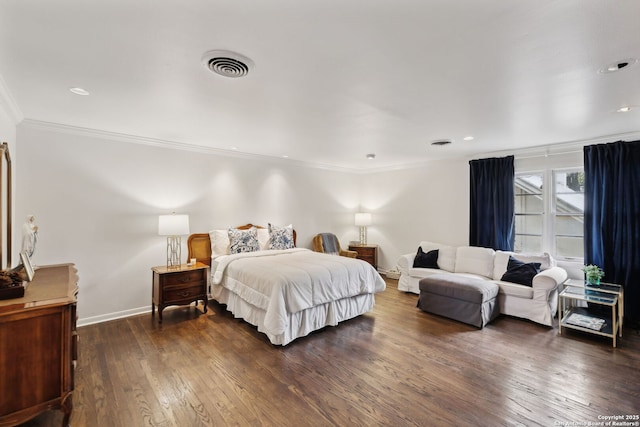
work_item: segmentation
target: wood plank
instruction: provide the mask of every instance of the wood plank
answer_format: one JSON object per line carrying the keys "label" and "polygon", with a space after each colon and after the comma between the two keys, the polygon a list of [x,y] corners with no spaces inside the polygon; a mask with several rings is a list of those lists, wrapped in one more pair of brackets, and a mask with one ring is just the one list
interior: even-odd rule
{"label": "wood plank", "polygon": [[[71,425],[76,426],[279,426],[462,425],[493,426],[500,425],[547,426],[570,422],[597,422],[599,415],[632,415],[640,412],[640,336],[636,330],[626,329],[617,349],[612,348],[609,340],[571,331],[558,337],[557,330],[503,315],[482,329],[422,312],[416,308],[417,295],[398,292],[395,280],[387,280],[388,290],[376,296],[375,311],[297,340],[285,347],[275,347],[252,326],[235,318],[220,305],[211,301],[207,315],[191,306],[165,310],[163,325],[158,325],[148,314],[80,328],[79,357]],[[33,427],[58,424],[59,413],[51,411],[24,425]]]}

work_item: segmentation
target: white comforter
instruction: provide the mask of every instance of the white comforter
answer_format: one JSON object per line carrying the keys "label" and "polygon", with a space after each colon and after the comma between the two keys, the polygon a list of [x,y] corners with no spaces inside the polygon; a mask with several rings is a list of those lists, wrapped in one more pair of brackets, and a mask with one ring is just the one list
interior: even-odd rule
{"label": "white comforter", "polygon": [[301,248],[284,250],[268,250],[248,253],[218,256],[212,262],[212,285],[225,287],[249,303],[265,311],[265,326],[273,334],[283,333],[288,324],[289,314],[329,302],[358,295],[383,291],[386,285],[383,279],[373,267],[365,261],[339,256],[320,253]]}

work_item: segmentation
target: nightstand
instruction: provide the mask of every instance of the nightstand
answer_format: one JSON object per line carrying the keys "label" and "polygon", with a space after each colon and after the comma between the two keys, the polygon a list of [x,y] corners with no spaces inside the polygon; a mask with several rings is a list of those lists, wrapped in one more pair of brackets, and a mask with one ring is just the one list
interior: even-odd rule
{"label": "nightstand", "polygon": [[172,305],[185,305],[202,300],[204,305],[204,312],[207,313],[207,279],[209,267],[205,264],[199,262],[192,266],[188,266],[184,263],[178,268],[169,268],[165,266],[153,267],[152,316],[155,316],[155,307],[158,306],[159,318],[159,322],[162,323],[162,312],[165,307]]}
{"label": "nightstand", "polygon": [[349,250],[358,252],[357,258],[365,261],[371,264],[375,268],[377,269],[377,253],[378,245],[360,244],[349,244]]}

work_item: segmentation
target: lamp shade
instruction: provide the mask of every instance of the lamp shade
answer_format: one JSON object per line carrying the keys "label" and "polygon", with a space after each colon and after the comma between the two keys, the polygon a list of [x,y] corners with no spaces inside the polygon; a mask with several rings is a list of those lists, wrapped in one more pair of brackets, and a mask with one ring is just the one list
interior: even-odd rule
{"label": "lamp shade", "polygon": [[355,216],[355,225],[358,226],[366,226],[371,225],[371,218],[372,218],[370,213],[356,213]]}
{"label": "lamp shade", "polygon": [[188,215],[179,215],[173,214],[171,215],[160,215],[158,223],[158,234],[164,236],[172,236],[189,235],[189,219]]}

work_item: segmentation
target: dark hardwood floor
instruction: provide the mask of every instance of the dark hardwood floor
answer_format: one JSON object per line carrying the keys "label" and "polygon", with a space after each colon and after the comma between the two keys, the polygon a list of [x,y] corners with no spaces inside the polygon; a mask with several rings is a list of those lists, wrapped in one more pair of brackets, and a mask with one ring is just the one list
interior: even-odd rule
{"label": "dark hardwood floor", "polygon": [[[379,295],[373,312],[297,340],[285,347],[275,347],[251,326],[234,318],[214,301],[206,315],[196,311],[193,306],[166,310],[162,327],[149,314],[80,328],[80,341],[71,426],[263,426],[533,426],[584,425],[601,421],[603,416],[640,414],[640,337],[636,330],[628,329],[615,350],[609,340],[570,331],[558,337],[556,330],[502,315],[482,330],[423,312],[416,308],[417,295],[398,292],[395,281],[388,280],[388,290]],[[23,425],[32,427],[59,425],[61,417],[58,411],[51,411]]]}

